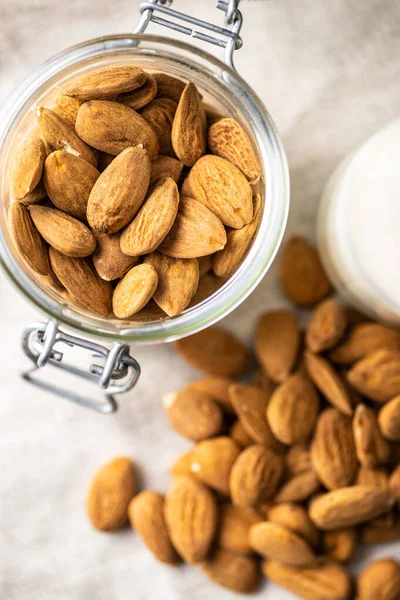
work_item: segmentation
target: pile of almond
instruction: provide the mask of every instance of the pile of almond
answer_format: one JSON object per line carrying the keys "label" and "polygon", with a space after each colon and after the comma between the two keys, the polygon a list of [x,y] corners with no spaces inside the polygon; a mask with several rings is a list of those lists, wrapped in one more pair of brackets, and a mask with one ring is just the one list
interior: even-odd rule
{"label": "pile of almond", "polygon": [[298,236],[287,243],[281,258],[281,283],[288,297],[297,306],[313,308],[303,333],[294,311],[278,310],[265,313],[256,326],[253,351],[259,367],[249,381],[237,381],[251,371],[251,355],[238,339],[217,326],[176,342],[176,350],[192,365],[208,375],[163,398],[167,419],[176,432],[192,441],[194,446],[171,467],[171,486],[165,495],[147,490],[138,493],[132,461],[120,457],[105,465],[93,479],[88,498],[88,516],[96,529],[115,530],[128,521],[157,559],[170,565],[183,561],[198,566],[213,582],[237,592],[250,593],[257,589],[262,576],[308,600],[400,600],[400,563],[391,557],[373,562],[353,581],[346,567],[360,545],[400,539],[400,330],[373,322],[330,296],[332,289],[313,246]]}
{"label": "pile of almond", "polygon": [[204,104],[196,86],[163,73],[148,73],[135,66],[123,65],[83,74],[63,85],[52,109],[41,107],[37,109],[39,132],[24,141],[16,153],[10,171],[11,192],[14,201],[9,210],[10,227],[19,253],[34,272],[45,277],[58,293],[65,292],[74,303],[104,317],[130,318],[134,315],[157,317],[175,316],[203,300],[221,286],[238,268],[250,245],[257,227],[261,199],[253,187],[261,177],[261,167],[245,129],[233,118],[223,118]]}

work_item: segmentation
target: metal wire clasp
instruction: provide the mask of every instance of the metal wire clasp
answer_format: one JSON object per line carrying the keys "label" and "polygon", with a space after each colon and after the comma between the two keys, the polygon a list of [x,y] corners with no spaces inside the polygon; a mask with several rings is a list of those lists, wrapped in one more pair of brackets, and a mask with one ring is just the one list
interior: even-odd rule
{"label": "metal wire clasp", "polygon": [[[53,392],[80,405],[88,407],[102,413],[112,413],[118,408],[114,395],[126,392],[135,385],[140,375],[140,367],[136,360],[129,354],[129,346],[115,342],[110,349],[91,341],[74,336],[60,330],[56,321],[32,323],[24,329],[22,340],[22,348],[34,365],[20,373],[24,379],[45,390]],[[71,389],[37,379],[34,375],[38,369],[48,364],[98,385],[104,392],[102,400],[94,400],[78,393]],[[91,364],[88,370],[83,369],[67,363],[63,360],[65,355],[60,351],[55,349],[56,345],[63,343],[71,347],[78,347],[90,351],[94,358],[100,358],[104,360],[104,364]]]}
{"label": "metal wire clasp", "polygon": [[[231,29],[225,28],[172,9],[170,8],[173,0],[149,0],[140,4],[141,18],[133,33],[144,33],[150,22],[166,27],[190,36],[197,39],[225,48],[225,61],[227,65],[234,69],[233,56],[234,50],[241,48],[243,43],[239,34],[242,26],[242,16],[240,11],[238,10],[239,0],[217,1],[217,8],[221,10],[225,13],[225,22]],[[182,21],[209,31],[217,35],[210,35],[196,29],[182,25]],[[158,16],[157,13],[166,16]]]}

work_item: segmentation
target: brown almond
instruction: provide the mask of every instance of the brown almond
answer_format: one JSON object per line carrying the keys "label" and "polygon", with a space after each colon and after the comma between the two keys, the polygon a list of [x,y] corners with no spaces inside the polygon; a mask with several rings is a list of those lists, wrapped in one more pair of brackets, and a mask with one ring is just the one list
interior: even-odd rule
{"label": "brown almond", "polygon": [[359,535],[356,528],[352,527],[349,528],[325,532],[323,538],[323,551],[326,556],[331,559],[342,563],[346,563],[353,557],[357,547]]}
{"label": "brown almond", "polygon": [[157,91],[157,83],[154,77],[148,73],[146,73],[146,80],[141,86],[129,92],[121,94],[117,96],[117,101],[136,111],[139,110],[151,102],[156,95]]}
{"label": "brown almond", "polygon": [[164,397],[163,401],[169,423],[178,433],[196,442],[218,435],[222,431],[223,425],[223,415],[221,407],[209,396],[201,392],[194,391],[180,390],[182,391],[169,393]]}
{"label": "brown almond", "polygon": [[235,229],[239,229],[252,221],[253,217],[252,188],[240,170],[225,159],[212,155],[205,155],[196,162],[190,171],[189,178],[189,184],[195,198],[215,213],[224,224]]}
{"label": "brown almond", "polygon": [[160,251],[170,256],[177,258],[195,258],[211,254],[221,249],[225,246],[227,239],[225,230],[220,220],[205,206],[199,202],[191,198],[182,197],[179,205],[179,209],[174,223],[169,233],[164,240],[160,247]]}
{"label": "brown almond", "polygon": [[255,182],[260,178],[261,172],[261,168],[248,135],[242,126],[235,120],[231,118],[223,118],[212,124],[208,131],[208,144],[212,153],[230,161],[233,164],[244,174],[249,181]]}
{"label": "brown almond", "polygon": [[234,382],[232,379],[224,377],[208,377],[202,379],[194,380],[185,385],[185,390],[196,391],[204,393],[210,396],[219,403],[225,412],[230,415],[235,414],[231,401],[229,393],[229,388]]}
{"label": "brown almond", "polygon": [[16,202],[10,205],[8,213],[8,218],[11,231],[14,241],[19,252],[24,259],[35,272],[44,275],[48,275],[50,271],[48,252],[44,241],[35,227],[28,209],[24,204]]}
{"label": "brown almond", "polygon": [[43,181],[48,195],[55,206],[59,209],[81,220],[86,220],[87,206],[90,193],[93,187],[100,175],[99,171],[91,164],[85,160],[66,151],[57,151],[51,153],[47,158],[45,162]]}
{"label": "brown almond", "polygon": [[170,470],[171,474],[171,478],[175,478],[184,476],[188,477],[192,476],[191,469],[193,450],[189,450],[180,456],[178,458],[172,465]]}
{"label": "brown almond", "polygon": [[274,503],[302,502],[308,499],[320,489],[320,483],[316,474],[313,469],[308,469],[292,476],[282,484],[274,498]]}
{"label": "brown almond", "polygon": [[158,153],[158,143],[156,134],[143,117],[130,108],[119,103],[105,100],[92,100],[82,105],[79,109],[76,124],[76,130],[79,136],[92,147],[107,153],[116,155],[129,147],[140,146],[148,152],[150,160],[154,160]]}
{"label": "brown almond", "polygon": [[311,458],[313,467],[323,485],[330,490],[348,486],[355,480],[358,464],[352,430],[352,423],[351,419],[337,410],[332,408],[328,408],[323,411],[319,417],[315,431],[311,447]]}
{"label": "brown almond", "polygon": [[15,200],[19,200],[34,190],[41,180],[46,154],[45,146],[41,138],[37,137],[32,137],[24,141],[18,149],[13,159],[10,169],[10,175],[11,189]]}
{"label": "brown almond", "polygon": [[156,82],[157,86],[157,97],[166,97],[171,99],[178,103],[180,99],[182,93],[185,88],[185,83],[179,79],[172,76],[166,73],[152,73],[153,76]]}
{"label": "brown almond", "polygon": [[288,590],[296,595],[309,600],[350,600],[352,591],[352,585],[350,577],[342,566],[333,562],[331,563],[325,560],[321,560],[318,564],[306,567],[298,567],[287,565],[277,561],[267,561],[263,563],[262,570],[267,579]]}
{"label": "brown almond", "polygon": [[355,364],[348,373],[348,381],[357,391],[378,403],[383,403],[391,399],[400,394],[400,350],[380,349],[367,355]]}
{"label": "brown almond", "polygon": [[103,99],[113,97],[118,94],[131,91],[143,85],[146,79],[146,73],[140,68],[130,65],[121,65],[123,66],[110,67],[85,73],[70,80],[62,87],[61,92],[66,95],[74,97],[80,100],[85,101],[96,99]]}
{"label": "brown almond", "polygon": [[284,247],[281,255],[280,274],[281,283],[286,294],[291,301],[300,306],[312,306],[319,302],[327,296],[331,290],[331,286],[315,249],[303,238],[297,236],[291,238]]}
{"label": "brown almond", "polygon": [[37,116],[41,132],[48,149],[52,152],[62,150],[67,152],[88,162],[94,166],[97,164],[95,153],[79,136],[75,131],[74,127],[53,111],[46,108],[41,107],[37,109]]}
{"label": "brown almond", "polygon": [[340,411],[347,415],[352,415],[353,411],[352,401],[350,393],[341,377],[328,361],[320,356],[314,355],[307,351],[304,355],[306,368],[309,375],[313,382],[327,400]]}
{"label": "brown almond", "polygon": [[276,523],[267,521],[253,525],[250,530],[249,541],[252,548],[259,554],[265,558],[274,560],[278,560],[282,563],[297,566],[305,566],[315,563],[316,557],[310,545],[301,537],[292,531]]}
{"label": "brown almond", "polygon": [[361,323],[354,326],[346,337],[343,342],[330,352],[330,359],[340,364],[347,365],[351,365],[365,356],[370,353],[383,348],[390,349],[400,349],[400,331],[384,325],[376,323]]}
{"label": "brown almond", "polygon": [[175,564],[179,562],[179,558],[170,540],[165,522],[164,513],[164,496],[156,492],[149,490],[145,490],[132,499],[128,508],[128,516],[133,529],[137,532],[145,544],[156,558],[160,561],[167,564]]}
{"label": "brown almond", "polygon": [[259,572],[257,562],[255,559],[248,556],[239,555],[233,552],[223,549],[216,549],[206,560],[202,562],[201,567],[206,576],[215,583],[232,591],[240,593],[250,593],[255,591],[259,582]]}
{"label": "brown almond", "polygon": [[308,323],[305,337],[307,346],[311,352],[318,353],[331,348],[337,344],[343,337],[345,333],[347,325],[347,321],[346,312],[343,306],[334,298],[330,298],[317,305],[312,314]]}
{"label": "brown almond", "polygon": [[253,445],[254,441],[244,428],[240,420],[238,418],[233,424],[230,429],[229,434],[233,441],[242,449],[246,448],[251,445]]}
{"label": "brown almond", "polygon": [[98,178],[92,189],[88,200],[87,211],[87,218],[90,225],[96,233],[115,233],[120,230],[132,220],[138,212],[146,196],[150,180],[150,162],[148,154],[142,147],[128,147],[118,155]]}
{"label": "brown almond", "polygon": [[133,266],[118,283],[113,293],[112,304],[114,315],[121,319],[128,318],[141,310],[153,296],[158,284],[158,277],[157,272],[151,265],[145,264]]}
{"label": "brown almond", "polygon": [[146,105],[144,109],[141,111],[141,115],[151,126],[154,130],[157,136],[159,145],[159,152],[162,154],[169,154],[173,153],[172,142],[171,138],[172,126],[177,106],[176,102],[168,98],[156,98]]}
{"label": "brown almond", "polygon": [[200,157],[204,155],[206,148],[206,122],[205,115],[200,96],[194,83],[188,83],[185,87],[180,97],[176,110],[172,126],[172,143],[173,149],[181,162],[187,166],[192,166]]}
{"label": "brown almond", "polygon": [[96,234],[97,247],[93,255],[93,262],[96,270],[100,277],[106,281],[112,281],[123,277],[128,270],[138,262],[138,258],[125,255],[121,250],[120,243],[121,232],[113,234]]}
{"label": "brown almond", "polygon": [[177,184],[182,174],[183,167],[183,163],[173,157],[167,156],[160,154],[151,166],[150,185],[156,181],[161,178],[168,177],[172,178]]}
{"label": "brown almond", "polygon": [[307,510],[298,504],[290,503],[283,503],[271,507],[268,511],[268,520],[281,526],[293,532],[305,540],[314,548],[318,546],[320,537],[319,532],[309,518]]}
{"label": "brown almond", "polygon": [[125,524],[128,519],[128,506],[137,489],[136,480],[132,461],[124,457],[117,457],[107,463],[95,474],[90,487],[87,499],[87,510],[88,516],[93,526],[97,529],[103,531],[114,531],[119,529]]}
{"label": "brown almond", "polygon": [[233,552],[243,554],[253,554],[253,550],[249,543],[249,533],[251,526],[262,521],[261,517],[254,511],[231,505],[227,503],[221,505],[220,509],[219,526],[216,541],[218,547]]}
{"label": "brown almond", "polygon": [[173,545],[186,562],[196,563],[204,559],[208,552],[217,529],[217,509],[216,502],[211,492],[200,483],[189,477],[181,477],[174,480],[170,489],[166,496],[164,509],[166,525]]}
{"label": "brown almond", "polygon": [[374,487],[355,485],[357,486],[346,487],[340,488],[319,496],[311,503],[309,510],[310,517],[318,528],[324,530],[331,530],[340,529],[357,525],[364,522],[369,521],[389,511],[392,507],[394,503],[394,495],[387,489],[381,489]]}
{"label": "brown almond", "polygon": [[230,478],[230,486],[232,501],[233,504],[244,508],[249,508],[268,501],[273,498],[282,476],[284,464],[282,456],[275,453],[272,449],[258,445],[253,445],[242,451],[233,466]]}
{"label": "brown almond", "polygon": [[400,563],[394,559],[384,558],[371,563],[358,575],[356,584],[357,594],[357,600],[398,600],[400,597]]}
{"label": "brown almond", "polygon": [[234,377],[242,375],[246,372],[249,366],[249,353],[246,347],[231,333],[218,327],[214,326],[175,342],[175,348],[192,366],[211,375],[222,377]]}
{"label": "brown almond", "polygon": [[310,379],[302,371],[298,371],[276,388],[272,394],[266,410],[267,420],[273,434],[279,441],[285,444],[290,445],[298,443],[302,443],[308,440],[314,428],[319,408],[319,400],[318,395]]}
{"label": "brown almond", "polygon": [[400,442],[400,395],[395,397],[382,407],[380,410],[378,419],[380,431],[386,439],[395,442]]}
{"label": "brown almond", "polygon": [[192,454],[191,473],[200,481],[225,496],[230,496],[229,480],[232,467],[239,455],[241,450],[231,438],[223,436],[203,441],[197,444]]}
{"label": "brown almond", "polygon": [[65,255],[72,257],[86,257],[93,253],[96,247],[96,240],[91,230],[77,219],[59,210],[44,206],[32,205],[29,210],[33,221],[39,232],[49,245]]}
{"label": "brown almond", "polygon": [[47,193],[42,179],[38,185],[30,192],[29,192],[18,201],[26,206],[38,203],[45,199],[47,195]]}
{"label": "brown almond", "polygon": [[390,454],[390,446],[383,438],[379,429],[375,412],[364,404],[360,403],[355,410],[353,421],[353,434],[358,461],[364,466],[373,468],[380,464],[388,462]]}
{"label": "brown almond", "polygon": [[79,108],[84,102],[76,98],[59,93],[56,99],[52,110],[68,123],[75,128],[76,120]]}
{"label": "brown almond", "polygon": [[51,247],[49,253],[52,267],[56,275],[62,284],[77,301],[88,309],[105,317],[109,317],[111,312],[111,306],[112,288],[109,282],[102,280],[91,265],[83,258],[72,258],[64,255]]}

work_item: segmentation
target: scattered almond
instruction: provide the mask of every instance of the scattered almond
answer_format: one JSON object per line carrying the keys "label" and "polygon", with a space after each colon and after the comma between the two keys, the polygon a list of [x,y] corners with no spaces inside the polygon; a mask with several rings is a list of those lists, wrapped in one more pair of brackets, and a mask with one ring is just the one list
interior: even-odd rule
{"label": "scattered almond", "polygon": [[259,573],[256,560],[250,557],[241,555],[222,549],[218,549],[201,564],[202,569],[206,576],[214,582],[235,592],[242,593],[250,593],[256,590],[259,580]]}
{"label": "scattered almond", "polygon": [[235,414],[231,401],[229,391],[230,386],[234,383],[234,380],[224,377],[206,377],[208,378],[198,379],[190,382],[185,386],[184,390],[192,390],[202,392],[210,396],[221,405],[225,413],[230,414]]}
{"label": "scattered almond", "polygon": [[225,496],[229,496],[230,492],[229,481],[232,467],[239,455],[241,450],[230,437],[218,437],[213,439],[205,440],[197,444],[192,453],[191,473],[200,481]]}
{"label": "scattered almond", "polygon": [[331,348],[337,344],[343,337],[345,333],[347,325],[347,321],[346,312],[342,305],[334,298],[330,298],[317,305],[312,314],[307,326],[306,333],[306,344],[310,351],[314,353],[318,353]]}
{"label": "scattered almond", "polygon": [[282,484],[274,498],[274,502],[278,503],[297,502],[302,502],[308,499],[320,489],[320,483],[316,474],[313,469],[308,469],[292,476]]}
{"label": "scattered almond", "polygon": [[357,590],[356,600],[397,600],[400,596],[400,566],[399,562],[388,558],[384,558],[374,561],[369,565],[358,575],[356,588]]}
{"label": "scattered almond", "polygon": [[223,415],[221,407],[210,396],[198,391],[183,390],[176,393],[172,392],[165,396],[163,401],[169,423],[176,431],[185,437],[197,442],[220,434],[223,427]]}
{"label": "scattered almond", "polygon": [[253,525],[250,530],[249,542],[252,548],[259,554],[265,558],[277,560],[285,564],[297,566],[306,566],[314,563],[316,559],[315,555],[309,544],[300,536],[279,524],[267,521]]}
{"label": "scattered almond", "polygon": [[380,430],[385,438],[393,442],[400,442],[400,394],[391,400],[381,408],[378,416]]}
{"label": "scattered almond", "polygon": [[379,429],[375,412],[364,404],[360,403],[356,408],[353,420],[353,433],[357,456],[360,463],[365,466],[373,468],[380,464],[388,462],[390,454],[390,446],[384,439]]}
{"label": "scattered almond", "polygon": [[267,512],[268,520],[281,526],[293,532],[308,542],[313,548],[317,548],[319,544],[320,536],[319,532],[310,519],[307,510],[300,505],[292,503],[282,503],[271,507]]}
{"label": "scattered almond", "polygon": [[347,415],[352,415],[353,409],[351,395],[344,382],[329,362],[320,356],[314,355],[307,351],[304,356],[308,374],[314,383],[327,400],[340,411]]}
{"label": "scattered almond", "polygon": [[346,365],[351,365],[365,356],[370,353],[380,349],[400,349],[400,331],[384,325],[376,323],[359,323],[352,328],[343,342],[330,352],[330,358],[335,362]]}
{"label": "scattered almond", "polygon": [[383,403],[391,399],[400,394],[400,350],[388,349],[381,349],[368,354],[353,366],[348,373],[348,381],[357,391],[378,403]]}

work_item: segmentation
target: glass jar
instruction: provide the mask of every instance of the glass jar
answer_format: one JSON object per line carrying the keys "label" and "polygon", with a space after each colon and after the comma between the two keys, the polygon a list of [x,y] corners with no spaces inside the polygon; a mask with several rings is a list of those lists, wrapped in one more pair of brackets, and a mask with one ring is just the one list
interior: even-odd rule
{"label": "glass jar", "polygon": [[[190,335],[215,323],[233,310],[247,297],[260,281],[272,263],[284,232],[289,206],[289,181],[285,155],[273,123],[264,106],[252,90],[234,70],[209,54],[188,44],[163,37],[146,35],[120,35],[95,39],[70,48],[46,62],[30,75],[14,92],[3,109],[0,121],[0,166],[2,203],[0,213],[0,261],[8,275],[21,292],[55,323],[64,325],[81,335],[122,344],[168,342]],[[244,125],[256,149],[263,168],[263,174],[258,186],[262,202],[262,217],[252,245],[238,270],[226,283],[201,303],[172,318],[148,318],[142,321],[131,322],[102,318],[74,305],[33,274],[19,256],[7,226],[7,211],[10,196],[8,178],[10,161],[21,139],[36,126],[35,107],[40,105],[51,106],[60,86],[67,80],[87,71],[124,63],[133,63],[149,71],[162,71],[186,80],[192,80],[200,90],[205,101],[224,114],[228,114]],[[39,335],[35,342],[42,342]]]}

